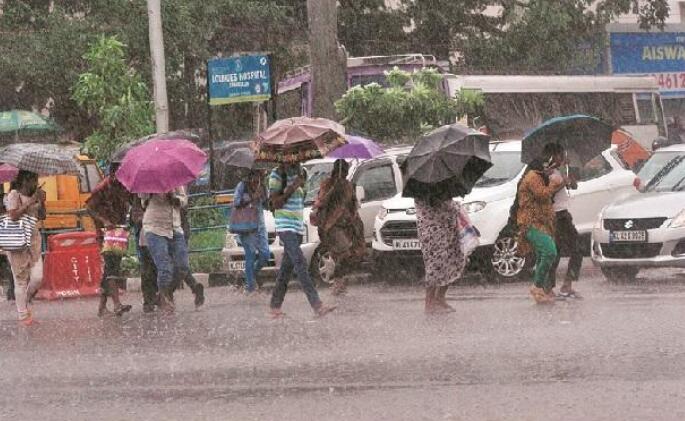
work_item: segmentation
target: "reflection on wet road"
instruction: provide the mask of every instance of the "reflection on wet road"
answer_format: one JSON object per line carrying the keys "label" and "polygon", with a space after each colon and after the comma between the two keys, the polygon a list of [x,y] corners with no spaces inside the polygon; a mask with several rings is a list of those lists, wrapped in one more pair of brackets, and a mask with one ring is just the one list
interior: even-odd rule
{"label": "reflection on wet road", "polygon": [[[194,312],[189,291],[181,292],[178,314],[166,318],[142,314],[140,305],[122,319],[100,320],[95,317],[96,300],[75,300],[38,304],[35,312],[42,323],[27,330],[16,325],[11,304],[0,302],[0,419],[50,420],[197,419],[268,420],[343,419],[347,420],[600,419],[685,419],[685,338],[683,334],[685,307],[685,279],[675,271],[647,271],[636,284],[610,285],[591,268],[586,268],[584,281],[577,285],[587,298],[538,308],[532,304],[524,284],[455,288],[449,296],[457,312],[447,316],[424,316],[419,288],[373,285],[353,287],[332,316],[314,320],[300,291],[288,295],[284,308],[289,317],[276,322],[266,319],[267,296],[249,300],[221,288],[209,290],[206,308]],[[139,295],[128,294],[126,300],[139,302]]]}

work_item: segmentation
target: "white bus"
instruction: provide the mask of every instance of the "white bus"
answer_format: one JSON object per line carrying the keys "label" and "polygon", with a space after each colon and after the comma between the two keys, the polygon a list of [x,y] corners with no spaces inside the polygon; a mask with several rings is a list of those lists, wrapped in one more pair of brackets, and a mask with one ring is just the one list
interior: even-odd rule
{"label": "white bus", "polygon": [[658,84],[653,77],[609,76],[486,76],[469,75],[465,76],[446,75],[449,95],[454,96],[462,89],[481,91],[485,97],[484,123],[497,139],[519,138],[528,130],[549,118],[562,115],[579,114],[594,115],[630,132],[643,147],[650,149],[653,141],[660,136],[668,136]]}

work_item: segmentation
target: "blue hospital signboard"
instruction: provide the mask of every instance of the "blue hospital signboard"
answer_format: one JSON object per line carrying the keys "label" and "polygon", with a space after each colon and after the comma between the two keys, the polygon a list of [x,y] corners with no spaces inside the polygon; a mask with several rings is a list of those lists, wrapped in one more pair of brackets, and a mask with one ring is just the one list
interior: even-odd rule
{"label": "blue hospital signboard", "polygon": [[208,92],[210,105],[220,105],[244,102],[260,102],[269,100],[271,96],[271,77],[269,56],[264,54],[245,55],[223,58],[216,58],[208,61]]}
{"label": "blue hospital signboard", "polygon": [[610,44],[612,72],[616,74],[647,75],[654,75],[663,91],[685,91],[685,32],[637,32],[633,33],[610,33]]}

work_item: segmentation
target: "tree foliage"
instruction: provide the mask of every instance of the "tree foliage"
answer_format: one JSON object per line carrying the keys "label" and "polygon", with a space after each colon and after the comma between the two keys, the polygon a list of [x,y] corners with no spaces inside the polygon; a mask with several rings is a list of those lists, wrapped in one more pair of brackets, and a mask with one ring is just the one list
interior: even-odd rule
{"label": "tree foliage", "polygon": [[[590,73],[596,71],[601,59],[600,53],[605,47],[605,39],[602,35],[606,24],[623,14],[636,13],[642,28],[660,27],[669,13],[668,0],[570,0],[560,1],[538,0],[466,0],[458,2],[450,0],[402,0],[406,15],[413,23],[411,31],[408,35],[412,48],[425,53],[433,54],[442,59],[452,58],[461,71],[495,73],[567,73],[571,72]],[[494,16],[484,13],[489,7],[491,12],[498,5],[500,13]],[[450,52],[459,52],[458,57],[450,57]]]}
{"label": "tree foliage", "polygon": [[[146,0],[5,0],[0,17],[0,32],[4,41],[0,44],[0,108],[48,109],[54,119],[78,140],[87,137],[93,130],[89,116],[73,99],[71,89],[86,66],[84,56],[89,44],[97,40],[100,35],[114,36],[127,46],[127,64],[138,71],[145,85],[151,87],[150,60]],[[167,84],[172,128],[207,127],[206,97],[203,79],[206,71],[205,62],[210,57],[248,51],[269,51],[274,56],[274,73],[278,76],[297,66],[306,64],[306,22],[303,18],[302,0],[163,0],[162,7],[167,73]],[[251,129],[250,106],[236,105],[215,110],[215,130],[220,137],[237,135]]]}
{"label": "tree foliage", "polygon": [[412,74],[396,69],[386,73],[389,87],[385,88],[376,83],[352,88],[335,104],[344,124],[353,132],[357,132],[386,143],[398,143],[413,140],[423,133],[438,126],[455,122],[456,118],[462,116],[469,111],[475,110],[482,105],[482,97],[473,93],[453,99],[447,97],[440,90],[441,75],[432,69],[425,69]]}
{"label": "tree foliage", "polygon": [[74,87],[73,98],[77,104],[86,110],[92,122],[93,131],[85,140],[85,151],[96,159],[107,161],[116,148],[127,142],[154,132],[153,109],[148,89],[138,73],[127,65],[125,45],[113,37],[102,36],[92,44],[84,57],[87,68],[79,77]]}

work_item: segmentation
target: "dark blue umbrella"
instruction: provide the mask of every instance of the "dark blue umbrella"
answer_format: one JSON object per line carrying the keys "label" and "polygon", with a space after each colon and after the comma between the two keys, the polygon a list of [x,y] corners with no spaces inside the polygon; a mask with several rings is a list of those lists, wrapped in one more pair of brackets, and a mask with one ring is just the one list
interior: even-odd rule
{"label": "dark blue umbrella", "polygon": [[591,160],[611,146],[611,137],[614,130],[613,126],[591,116],[578,114],[551,118],[533,129],[523,138],[522,147],[521,161],[528,164],[536,158],[540,157],[546,144],[551,143],[558,143],[566,149],[577,165],[583,165]]}

